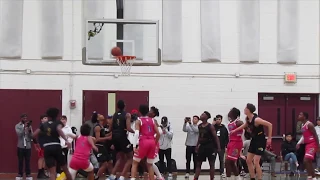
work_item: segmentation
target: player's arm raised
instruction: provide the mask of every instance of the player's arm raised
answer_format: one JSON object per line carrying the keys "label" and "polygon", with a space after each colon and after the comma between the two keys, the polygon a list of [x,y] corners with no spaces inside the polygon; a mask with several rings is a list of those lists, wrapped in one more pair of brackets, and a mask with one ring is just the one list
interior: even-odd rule
{"label": "player's arm raised", "polygon": [[126,127],[127,131],[131,133],[135,133],[135,132],[131,127],[131,115],[132,114],[128,113],[126,115]]}

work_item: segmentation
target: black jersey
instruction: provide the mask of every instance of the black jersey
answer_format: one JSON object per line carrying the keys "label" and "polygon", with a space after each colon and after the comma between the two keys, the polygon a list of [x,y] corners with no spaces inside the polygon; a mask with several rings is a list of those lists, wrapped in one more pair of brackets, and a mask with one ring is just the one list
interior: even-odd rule
{"label": "black jersey", "polygon": [[199,143],[202,144],[213,144],[213,137],[211,127],[212,126],[209,122],[205,127],[202,126],[202,122],[198,127],[199,131]]}
{"label": "black jersey", "polygon": [[[113,141],[108,140],[106,142],[105,140],[104,146],[105,144],[105,148],[108,150],[111,150],[112,142]],[[106,126],[104,127],[105,133],[105,135],[108,136],[111,132],[108,126]]]}
{"label": "black jersey", "polygon": [[[104,127],[99,124],[96,124],[94,128],[96,127],[100,127],[101,128],[100,131],[100,137],[102,138],[106,136],[105,134],[105,130]],[[104,145],[104,142],[96,142],[96,145]],[[93,137],[97,138],[95,134],[95,130],[93,133]]]}
{"label": "black jersey", "polygon": [[116,138],[122,137],[122,138],[127,136],[126,125],[126,112],[124,111],[119,111],[115,113],[113,117],[112,131],[113,137],[118,137]]}
{"label": "black jersey", "polygon": [[247,121],[248,125],[248,130],[250,133],[252,137],[252,139],[258,139],[256,138],[261,139],[259,138],[265,139],[265,136],[264,127],[265,126],[261,125],[256,126],[255,124],[255,121],[257,117],[256,114],[252,119],[252,121],[251,122]]}
{"label": "black jersey", "polygon": [[43,142],[43,146],[50,145],[56,145],[56,144],[60,145],[60,140],[59,138],[60,136],[57,130],[57,128],[59,125],[63,126],[63,125],[60,120],[55,120],[53,121],[49,121],[42,124],[41,124],[40,128],[42,135],[41,135]]}

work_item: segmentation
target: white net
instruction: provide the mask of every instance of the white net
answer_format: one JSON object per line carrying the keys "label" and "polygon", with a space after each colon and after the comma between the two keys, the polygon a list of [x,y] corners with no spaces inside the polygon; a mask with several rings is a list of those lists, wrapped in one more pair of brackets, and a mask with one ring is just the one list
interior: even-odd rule
{"label": "white net", "polygon": [[137,58],[134,56],[117,56],[116,58],[117,62],[119,65],[121,69],[121,75],[124,76],[130,76],[131,70],[132,64],[133,66],[134,60]]}

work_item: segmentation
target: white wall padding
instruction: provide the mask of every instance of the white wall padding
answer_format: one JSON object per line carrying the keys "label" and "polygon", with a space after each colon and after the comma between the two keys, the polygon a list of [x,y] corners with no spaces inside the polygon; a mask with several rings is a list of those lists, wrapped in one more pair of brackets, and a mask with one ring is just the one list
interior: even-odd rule
{"label": "white wall padding", "polygon": [[201,23],[201,61],[205,62],[208,61],[216,61],[220,62],[221,60],[221,48],[220,27],[220,0],[202,0],[200,1]]}
{"label": "white wall padding", "polygon": [[22,41],[23,19],[23,0],[1,0],[0,5],[0,58],[21,58],[22,52]]}
{"label": "white wall padding", "polygon": [[[144,29],[144,25],[142,24],[126,24],[128,25],[124,25],[124,40],[134,40],[135,48],[135,52],[132,52],[132,45],[129,43],[124,43],[123,46],[123,54],[126,55],[134,55],[139,59],[143,60],[143,47]],[[144,19],[143,16],[143,1],[141,0],[124,0],[124,19],[130,19],[139,20]]]}
{"label": "white wall padding", "polygon": [[298,1],[296,0],[278,0],[278,45],[277,62],[280,63],[295,63],[297,62],[298,54],[298,25],[299,21],[298,18]]}
{"label": "white wall padding", "polygon": [[178,62],[182,61],[182,0],[163,0],[162,19],[163,36],[162,47],[162,59],[163,61],[172,62]]}
{"label": "white wall padding", "polygon": [[260,4],[259,0],[241,0],[243,1],[238,1],[239,23],[239,57],[241,62],[258,62],[259,60],[260,44]]}
{"label": "white wall padding", "polygon": [[[104,29],[108,27],[107,26],[106,24],[101,31],[100,33],[93,37],[88,41],[87,47],[88,59],[91,59],[102,60],[104,55]],[[83,2],[84,8],[84,18],[89,19],[100,19],[104,18],[104,9],[105,11],[104,1],[98,0],[86,0]],[[94,28],[93,24],[88,24],[88,30],[94,30]],[[88,32],[83,32],[86,33]]]}
{"label": "white wall padding", "polygon": [[41,35],[42,39],[41,40],[42,44],[41,45],[42,49],[41,52],[42,58],[57,58],[61,59],[63,56],[64,43],[63,38],[63,0],[45,0],[40,2],[42,3],[41,9],[42,13],[41,12],[42,17],[41,26]]}

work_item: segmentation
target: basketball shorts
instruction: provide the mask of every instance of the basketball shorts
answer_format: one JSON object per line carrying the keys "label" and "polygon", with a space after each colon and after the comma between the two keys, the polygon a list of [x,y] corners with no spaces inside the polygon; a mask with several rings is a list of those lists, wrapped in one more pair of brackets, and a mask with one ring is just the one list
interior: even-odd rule
{"label": "basketball shorts", "polygon": [[197,155],[197,161],[201,162],[205,162],[208,158],[208,161],[212,161],[215,160],[216,154],[216,152],[215,152],[213,144],[208,144],[202,145],[202,143],[199,147],[199,149]]}
{"label": "basketball shorts", "polygon": [[318,148],[317,144],[314,142],[306,144],[305,145],[305,153],[304,158],[311,159],[309,160],[314,160],[316,152],[317,152],[317,148]]}
{"label": "basketball shorts", "polygon": [[91,164],[91,166],[93,165],[89,162],[89,158],[88,160],[82,160],[75,157],[72,157],[70,161],[69,167],[73,169],[74,170],[84,170],[88,169],[88,168]]}
{"label": "basketball shorts", "polygon": [[66,159],[64,153],[62,151],[61,145],[49,145],[45,147],[44,148],[44,155],[45,163],[48,168],[52,168],[52,167],[56,166],[56,163],[62,166],[66,165]]}
{"label": "basketball shorts", "polygon": [[113,140],[112,141],[116,152],[119,153],[117,152],[129,153],[133,151],[133,147],[129,140],[128,141],[127,137],[116,137],[118,138],[113,138]]}
{"label": "basketball shorts", "polygon": [[265,137],[261,138],[252,138],[248,151],[250,153],[261,156],[263,155],[266,147],[266,141]]}
{"label": "basketball shorts", "polygon": [[142,159],[146,157],[148,163],[153,163],[153,161],[156,156],[156,144],[154,139],[144,139],[139,141],[139,147],[137,151],[137,152],[134,153],[134,160],[140,162],[141,160]]}
{"label": "basketball shorts", "polygon": [[44,149],[42,147],[39,152],[38,150],[38,158],[43,158],[44,156]]}
{"label": "basketball shorts", "polygon": [[99,163],[101,163],[106,162],[111,160],[111,157],[110,157],[108,152],[104,146],[97,145],[98,151],[99,152],[93,151],[95,155],[96,156]]}
{"label": "basketball shorts", "polygon": [[234,161],[237,161],[240,156],[240,152],[243,146],[243,145],[242,141],[230,141],[227,146],[227,155],[226,159]]}

